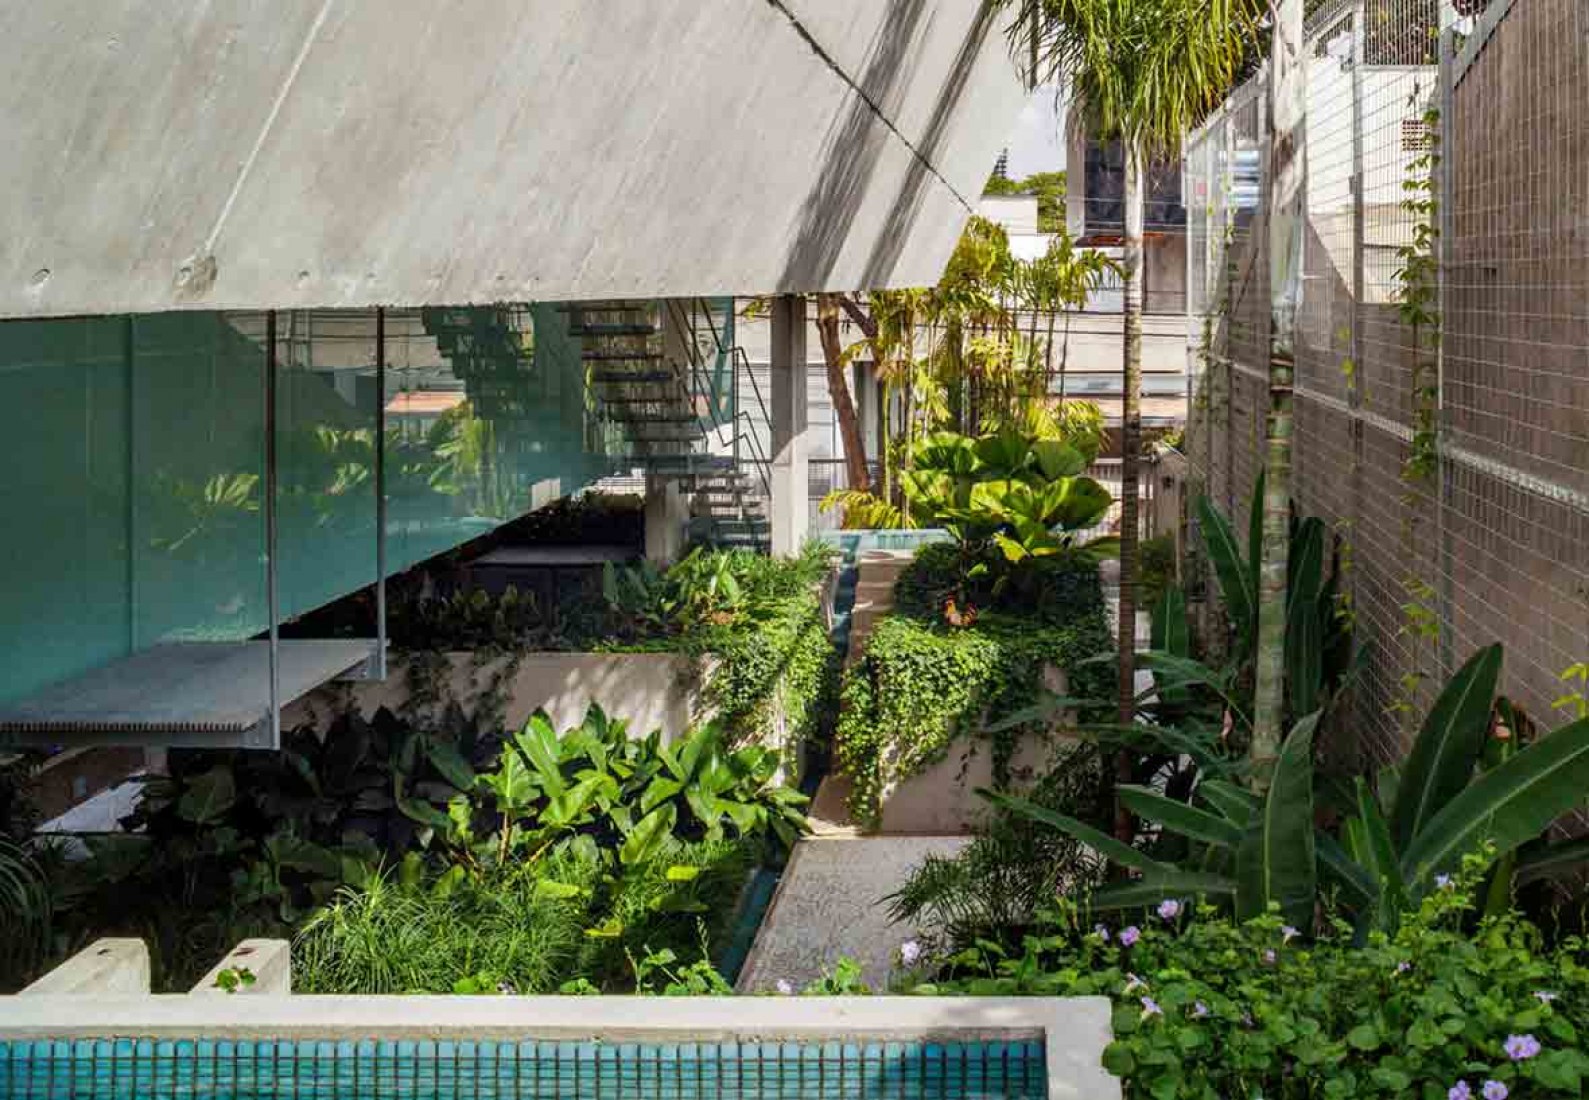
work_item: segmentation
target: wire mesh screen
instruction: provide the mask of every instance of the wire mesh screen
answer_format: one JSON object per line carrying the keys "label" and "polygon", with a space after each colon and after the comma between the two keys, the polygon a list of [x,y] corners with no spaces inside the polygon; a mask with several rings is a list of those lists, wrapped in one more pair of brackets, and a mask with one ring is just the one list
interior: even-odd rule
{"label": "wire mesh screen", "polygon": [[584,1042],[402,1041],[259,1041],[118,1039],[0,1043],[0,1095],[12,1100],[144,1100],[150,1098],[297,1100],[648,1100],[691,1100],[848,1097],[899,1100],[1039,1100],[1047,1095],[1046,1060],[1041,1041],[940,1042],[749,1042],[649,1044]]}
{"label": "wire mesh screen", "polygon": [[[1589,656],[1589,181],[1589,7],[1580,0],[1493,0],[1454,5],[1433,0],[1330,0],[1310,6],[1304,56],[1307,95],[1305,285],[1297,342],[1293,489],[1298,510],[1331,524],[1358,637],[1373,657],[1355,690],[1357,749],[1381,760],[1396,754],[1442,681],[1475,648],[1498,640],[1506,646],[1505,690],[1536,717],[1551,722],[1564,668]],[[1190,212],[1192,323],[1204,336],[1188,438],[1198,481],[1239,526],[1262,460],[1267,402],[1268,276],[1264,223],[1266,76],[1261,74],[1235,94],[1186,147],[1188,180],[1207,180],[1207,204]]]}

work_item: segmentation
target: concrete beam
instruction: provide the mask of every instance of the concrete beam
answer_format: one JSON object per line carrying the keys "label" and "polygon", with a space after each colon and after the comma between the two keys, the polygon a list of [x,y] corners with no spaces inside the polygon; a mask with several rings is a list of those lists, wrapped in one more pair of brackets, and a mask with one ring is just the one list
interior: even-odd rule
{"label": "concrete beam", "polygon": [[[190,995],[209,995],[256,994],[283,995],[291,993],[290,945],[288,940],[252,938],[240,942],[190,990]],[[222,984],[221,974],[229,972],[238,979],[235,987],[229,990]]]}
{"label": "concrete beam", "polygon": [[809,525],[809,453],[807,404],[806,301],[803,295],[785,295],[774,298],[771,308],[770,369],[771,473],[771,551],[776,557],[797,554],[805,542]]}
{"label": "concrete beam", "polygon": [[20,994],[32,996],[148,994],[150,990],[150,959],[147,947],[142,940],[126,938],[105,938],[96,941],[23,989]]}
{"label": "concrete beam", "polygon": [[463,11],[377,0],[57,0],[9,6],[0,53],[0,317],[197,309],[353,307],[645,297],[924,285],[935,283],[1024,98],[1002,31],[982,0],[777,0],[674,0],[593,4],[585,0],[476,0]]}

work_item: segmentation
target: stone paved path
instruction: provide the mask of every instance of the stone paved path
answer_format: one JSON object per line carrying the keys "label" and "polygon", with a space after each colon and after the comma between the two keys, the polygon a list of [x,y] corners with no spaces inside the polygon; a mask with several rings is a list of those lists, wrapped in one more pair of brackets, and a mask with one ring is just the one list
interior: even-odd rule
{"label": "stone paved path", "polygon": [[819,978],[845,956],[861,963],[866,982],[876,990],[884,990],[900,944],[916,935],[915,929],[891,923],[884,898],[900,888],[909,874],[927,855],[954,855],[970,840],[966,837],[879,836],[836,838],[809,838],[798,841],[738,983],[742,993],[770,992],[781,978],[799,989]]}

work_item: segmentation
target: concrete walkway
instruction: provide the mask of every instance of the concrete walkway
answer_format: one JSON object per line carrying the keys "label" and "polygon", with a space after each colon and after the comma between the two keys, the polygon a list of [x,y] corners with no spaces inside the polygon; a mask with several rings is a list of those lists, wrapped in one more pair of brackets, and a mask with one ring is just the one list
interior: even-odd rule
{"label": "concrete walkway", "polygon": [[929,855],[953,856],[969,842],[969,837],[879,837],[809,838],[798,841],[736,987],[740,993],[773,992],[781,979],[799,990],[829,973],[842,957],[860,962],[866,983],[875,990],[885,989],[901,944],[917,935],[917,930],[890,922],[886,897],[899,889],[916,866]]}

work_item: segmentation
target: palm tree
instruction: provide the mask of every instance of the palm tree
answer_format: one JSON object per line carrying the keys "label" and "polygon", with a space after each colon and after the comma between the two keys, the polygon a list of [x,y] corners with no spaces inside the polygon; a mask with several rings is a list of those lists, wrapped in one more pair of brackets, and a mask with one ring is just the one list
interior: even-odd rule
{"label": "palm tree", "polygon": [[1123,346],[1121,566],[1119,612],[1118,722],[1134,722],[1135,627],[1142,320],[1141,269],[1144,215],[1144,167],[1151,157],[1174,154],[1184,134],[1214,108],[1233,85],[1250,50],[1265,0],[1000,0],[1016,8],[1009,34],[1021,53],[1037,56],[1043,82],[1059,80],[1071,95],[1073,124],[1083,126],[1090,137],[1119,140],[1124,151]]}
{"label": "palm tree", "polygon": [[1273,39],[1273,68],[1270,81],[1270,166],[1266,171],[1271,304],[1269,383],[1270,392],[1262,523],[1262,551],[1258,586],[1259,608],[1253,731],[1249,752],[1252,763],[1251,781],[1258,790],[1266,789],[1270,773],[1279,754],[1283,732],[1284,681],[1289,553],[1293,383],[1297,311],[1302,303],[1303,185],[1306,170],[1305,115],[1306,97],[1301,49],[1303,44],[1303,0],[1280,0]]}

